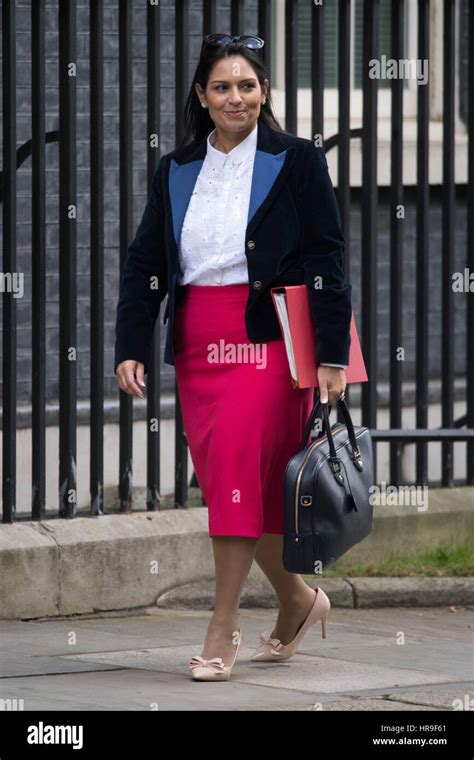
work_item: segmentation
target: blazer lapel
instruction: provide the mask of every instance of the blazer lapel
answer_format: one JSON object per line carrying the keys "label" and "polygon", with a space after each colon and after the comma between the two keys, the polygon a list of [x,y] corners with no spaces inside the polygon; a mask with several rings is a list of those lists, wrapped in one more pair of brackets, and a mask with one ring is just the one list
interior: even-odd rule
{"label": "blazer lapel", "polygon": [[[268,210],[292,167],[295,157],[295,147],[286,148],[277,131],[270,128],[263,122],[259,122],[255,157],[252,177],[246,237],[251,236],[259,222]],[[185,147],[170,161],[168,185],[173,225],[173,232],[177,250],[179,249],[182,227],[191,196],[206,155],[207,145],[207,136],[196,143]]]}
{"label": "blazer lapel", "polygon": [[204,160],[203,158],[179,165],[174,158],[171,161],[169,171],[169,191],[172,215],[174,237],[177,249],[179,249],[182,227],[191,196],[191,195]]}
{"label": "blazer lapel", "polygon": [[275,154],[270,153],[257,147],[253,170],[247,227],[246,234],[246,239],[252,236],[253,232],[269,209],[292,167],[297,150],[293,147],[286,148]]}

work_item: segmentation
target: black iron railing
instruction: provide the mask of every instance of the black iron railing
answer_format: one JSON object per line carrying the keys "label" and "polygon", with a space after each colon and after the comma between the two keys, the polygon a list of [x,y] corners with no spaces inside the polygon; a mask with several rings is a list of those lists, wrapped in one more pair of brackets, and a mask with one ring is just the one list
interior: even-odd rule
{"label": "black iron railing", "polygon": [[[18,148],[16,128],[16,2],[2,0],[3,157],[0,190],[3,218],[3,272],[16,272],[17,170],[31,155],[32,173],[32,512],[34,521],[45,517],[46,422],[45,368],[48,358],[45,336],[46,290],[46,143],[59,143],[59,312],[60,328],[59,383],[59,517],[73,517],[77,512],[77,187],[76,166],[77,72],[76,63],[77,11],[75,0],[58,0],[59,64],[59,130],[46,132],[45,47],[45,0],[31,1],[31,139]],[[402,429],[402,365],[395,354],[402,343],[403,281],[403,229],[396,214],[403,201],[403,81],[399,78],[391,81],[390,288],[390,430],[377,429],[377,382],[362,384],[362,423],[370,427],[375,443],[390,442],[390,479],[395,486],[401,482],[401,454],[404,445],[416,443],[416,483],[428,485],[428,443],[437,441],[443,446],[440,467],[442,485],[453,484],[453,443],[467,441],[466,484],[474,484],[474,294],[468,298],[465,327],[467,340],[466,414],[454,419],[454,301],[451,287],[443,287],[442,318],[442,427],[428,430],[428,352],[429,168],[429,83],[417,88],[416,195],[416,429]],[[350,53],[354,0],[333,0],[337,7],[337,58],[338,126],[336,135],[324,135],[325,41],[325,12],[330,2],[311,6],[311,133],[323,135],[326,152],[338,150],[337,196],[346,240],[345,265],[351,275],[350,229],[351,190],[349,168],[352,139],[362,140],[361,236],[361,336],[369,377],[377,377],[377,233],[378,191],[377,178],[378,80],[364,75],[362,128],[350,129],[351,91]],[[90,123],[90,515],[102,514],[104,499],[104,375],[111,370],[104,365],[104,4],[98,0],[89,3],[89,82]],[[133,217],[132,146],[133,0],[117,0],[115,7],[118,24],[119,115],[120,266],[124,264],[134,231]],[[444,284],[450,282],[453,269],[455,197],[455,112],[456,0],[444,0],[443,37],[442,270]],[[6,291],[3,295],[3,522],[14,522],[16,499],[17,469],[17,317],[15,297]],[[161,3],[146,7],[147,145],[147,176],[150,185],[160,154],[160,85]],[[147,510],[160,508],[160,319],[156,320],[153,359],[147,381]],[[474,9],[468,4],[467,120],[468,163],[466,267],[474,273]],[[190,62],[190,2],[179,0],[174,11],[175,83],[175,139],[181,141]],[[285,64],[285,124],[288,131],[297,133],[298,2],[284,2],[285,48],[278,51]],[[133,399],[120,391],[118,495],[122,511],[131,509],[133,492]],[[187,446],[176,385],[175,507],[186,508],[188,498]],[[364,72],[378,55],[379,0],[356,0],[363,3],[362,63]],[[402,59],[408,4],[402,0],[391,0],[391,48],[394,59]],[[255,31],[266,40],[263,52],[266,62],[271,62],[274,1],[258,2]],[[431,0],[418,0],[417,58],[429,59]],[[244,32],[245,1],[232,0],[227,27],[234,34]],[[206,0],[202,3],[202,34],[216,30],[218,2]]]}

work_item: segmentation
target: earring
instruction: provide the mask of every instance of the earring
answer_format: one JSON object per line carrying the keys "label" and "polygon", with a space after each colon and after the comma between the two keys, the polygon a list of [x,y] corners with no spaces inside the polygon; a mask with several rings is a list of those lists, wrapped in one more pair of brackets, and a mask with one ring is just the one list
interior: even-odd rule
{"label": "earring", "polygon": [[264,98],[263,102],[262,100],[262,105],[265,105],[266,101],[266,98]]}
{"label": "earring", "polygon": [[201,106],[204,108],[208,107],[202,102],[201,101]]}

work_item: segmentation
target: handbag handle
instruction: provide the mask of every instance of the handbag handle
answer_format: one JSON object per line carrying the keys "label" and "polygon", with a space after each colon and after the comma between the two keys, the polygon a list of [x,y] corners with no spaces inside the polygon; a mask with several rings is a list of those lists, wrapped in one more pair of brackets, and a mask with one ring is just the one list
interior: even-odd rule
{"label": "handbag handle", "polygon": [[[340,471],[340,461],[336,453],[329,417],[331,406],[327,403],[322,403],[318,397],[308,420],[299,450],[302,450],[305,446],[313,425],[319,405],[321,405],[322,409],[323,430],[327,435],[330,453],[329,460],[334,470],[335,474]],[[361,471],[363,467],[360,450],[356,440],[354,428],[349,410],[344,400],[340,398],[337,403],[339,404],[343,414],[345,424],[347,428],[352,450],[352,458],[356,467]]]}

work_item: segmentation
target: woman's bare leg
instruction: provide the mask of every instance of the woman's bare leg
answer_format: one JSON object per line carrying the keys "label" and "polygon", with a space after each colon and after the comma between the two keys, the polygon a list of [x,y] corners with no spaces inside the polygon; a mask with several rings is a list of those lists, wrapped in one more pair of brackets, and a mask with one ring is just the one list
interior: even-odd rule
{"label": "woman's bare leg", "polygon": [[280,639],[283,644],[287,644],[294,638],[298,629],[307,616],[315,600],[314,590],[307,584],[299,574],[291,573],[285,569],[282,561],[283,545],[283,536],[278,534],[263,534],[258,541],[255,553],[255,560],[272,585],[278,597],[280,606],[277,622],[270,636]]}
{"label": "woman's bare leg", "polygon": [[216,587],[214,611],[207,632],[201,656],[207,659],[215,657],[222,657],[225,665],[230,665],[234,658],[237,639],[233,634],[240,629],[239,612],[240,596],[252,564],[258,539],[249,537],[235,536],[220,536],[212,538],[216,575]]}

